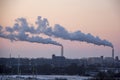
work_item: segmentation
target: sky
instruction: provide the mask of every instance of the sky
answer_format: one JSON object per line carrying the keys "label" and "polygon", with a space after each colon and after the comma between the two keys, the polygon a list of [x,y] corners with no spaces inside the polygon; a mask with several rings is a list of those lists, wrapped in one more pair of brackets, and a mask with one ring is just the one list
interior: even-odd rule
{"label": "sky", "polygon": [[[32,25],[36,25],[35,22],[36,21],[38,16],[42,16],[42,18],[47,18],[49,22],[50,26],[52,26],[52,27],[56,24],[60,24],[70,32],[74,32],[78,30],[79,30],[86,34],[89,33],[95,36],[99,36],[101,39],[105,39],[109,41],[113,44],[115,52],[115,56],[119,56],[120,59],[120,40],[119,36],[120,28],[120,0],[0,0],[0,25],[4,27],[9,26],[13,26],[15,22],[15,19],[23,17],[27,19],[28,23]],[[0,57],[9,57],[10,53],[12,57],[16,57],[19,55],[22,57],[37,58],[41,57],[46,58],[51,58],[51,55],[54,54],[59,56],[61,53],[61,47],[54,45],[49,44],[33,43],[22,41],[15,41],[11,42],[10,40],[2,38],[0,38]],[[89,43],[77,41],[64,40],[59,38],[56,38],[52,37],[52,39],[60,43],[64,46],[64,56],[68,58],[73,58],[94,57],[101,57],[99,56],[111,57],[112,55],[112,51],[111,47],[99,46]]]}

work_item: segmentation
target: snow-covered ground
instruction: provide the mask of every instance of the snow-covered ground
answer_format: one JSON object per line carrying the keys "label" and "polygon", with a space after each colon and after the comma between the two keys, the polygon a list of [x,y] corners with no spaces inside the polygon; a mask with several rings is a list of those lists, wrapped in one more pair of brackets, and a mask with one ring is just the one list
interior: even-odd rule
{"label": "snow-covered ground", "polygon": [[[79,76],[75,75],[75,76],[61,75],[36,75],[38,76],[34,76],[35,77],[40,80],[55,80],[57,78],[65,79],[70,80],[85,80],[89,78],[90,78],[92,77]],[[4,78],[3,80],[7,80],[5,78],[8,77],[16,78],[18,75],[3,75],[5,76],[1,75],[0,76],[0,80],[2,80],[2,78]],[[20,75],[21,79],[22,80],[22,78],[26,78],[33,77],[33,76],[34,75]],[[14,79],[13,79],[11,80],[16,80]]]}

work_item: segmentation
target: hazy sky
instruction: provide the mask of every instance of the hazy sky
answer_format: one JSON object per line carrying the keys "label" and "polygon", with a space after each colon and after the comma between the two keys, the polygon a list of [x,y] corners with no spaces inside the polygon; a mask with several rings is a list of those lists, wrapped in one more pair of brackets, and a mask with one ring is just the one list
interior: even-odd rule
{"label": "hazy sky", "polygon": [[[99,36],[101,39],[105,39],[113,43],[115,50],[115,56],[119,56],[120,58],[120,40],[119,36],[120,30],[120,0],[0,0],[0,25],[4,27],[9,26],[13,26],[15,22],[15,19],[18,18],[25,17],[29,23],[35,25],[35,22],[37,18],[37,16],[42,16],[43,18],[47,18],[51,26],[55,24],[59,24],[65,27],[68,31],[73,32],[79,30],[83,32],[84,33],[90,33],[95,36]],[[52,53],[53,54],[60,55],[60,47],[53,45],[47,44],[43,44],[24,42],[19,41],[15,42],[11,42],[11,41],[6,39],[0,38],[0,57],[9,57],[10,52],[11,53],[13,57],[17,57],[18,53],[19,54],[23,57],[31,57],[29,58],[36,57],[44,57],[51,58]],[[102,56],[110,57],[112,52],[110,47],[99,46],[91,44],[88,44],[84,42],[71,41],[54,38],[51,38],[64,45],[64,53],[65,57],[72,58],[91,57],[100,56],[104,55]]]}

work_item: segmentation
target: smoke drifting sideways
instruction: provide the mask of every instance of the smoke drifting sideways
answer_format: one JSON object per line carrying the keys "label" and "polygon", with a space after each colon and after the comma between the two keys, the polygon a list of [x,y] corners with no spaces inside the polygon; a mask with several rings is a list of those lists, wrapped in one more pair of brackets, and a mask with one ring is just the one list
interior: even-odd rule
{"label": "smoke drifting sideways", "polygon": [[[37,36],[39,35],[34,35],[31,33],[28,34],[26,33],[28,29],[27,30],[26,24],[23,24],[23,23],[20,25],[19,25],[16,23],[13,28],[9,27],[6,27],[4,30],[2,26],[0,26],[0,37],[3,38],[11,40],[12,42],[15,41],[25,41],[33,43],[39,43],[46,44],[50,44],[60,46],[61,46],[63,45],[59,43],[55,41],[54,41],[50,38],[44,38]],[[24,20],[22,17],[21,20]]]}
{"label": "smoke drifting sideways", "polygon": [[77,41],[91,43],[96,45],[100,45],[107,46],[113,48],[113,47],[112,43],[106,40],[103,40],[101,39],[97,36],[95,37],[89,33],[87,34],[84,33],[78,30],[79,31],[71,32],[67,31],[64,27],[58,24],[55,24],[53,29],[51,26],[50,28],[48,20],[45,18],[42,19],[41,16],[38,16],[36,23],[38,25],[36,31],[35,32],[39,33],[43,33],[49,36],[56,37],[57,38],[61,38],[66,40]]}
{"label": "smoke drifting sideways", "polygon": [[[24,18],[18,18],[17,17],[16,22],[12,28],[10,27],[6,27],[5,31],[11,33],[9,34],[11,35],[1,36],[5,38],[6,38],[6,36],[8,37],[7,38],[15,40],[27,41],[32,42],[42,41],[43,40],[39,40],[43,38],[35,37],[31,37],[31,38],[26,34],[25,33],[29,32],[31,34],[35,35],[44,34],[50,37],[60,38],[66,40],[76,41],[83,42],[91,43],[96,45],[100,45],[107,46],[113,48],[113,47],[112,43],[106,40],[103,40],[101,39],[97,36],[95,37],[91,34],[90,33],[86,34],[82,32],[79,30],[74,32],[70,32],[65,29],[64,27],[59,24],[55,24],[54,27],[51,27],[49,24],[48,20],[45,18],[40,17],[42,16],[38,16],[38,17],[35,23],[36,23],[37,27],[35,28],[36,27],[32,25],[32,26],[28,24],[27,20]],[[61,44],[57,43],[57,42],[50,40],[52,39],[48,39],[46,40],[50,42],[52,41],[52,44],[59,45],[61,46]],[[18,32],[19,34],[17,35],[13,34],[13,32]],[[2,34],[1,35],[2,31],[1,30],[0,37]],[[49,42],[45,42],[47,43]]]}

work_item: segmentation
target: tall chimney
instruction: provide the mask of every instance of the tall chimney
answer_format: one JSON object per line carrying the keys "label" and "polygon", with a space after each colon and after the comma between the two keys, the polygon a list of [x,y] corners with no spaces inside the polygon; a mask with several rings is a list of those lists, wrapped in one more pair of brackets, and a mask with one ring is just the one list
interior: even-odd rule
{"label": "tall chimney", "polygon": [[61,46],[61,55],[63,58],[63,46]]}
{"label": "tall chimney", "polygon": [[114,60],[114,48],[112,48],[112,57]]}

